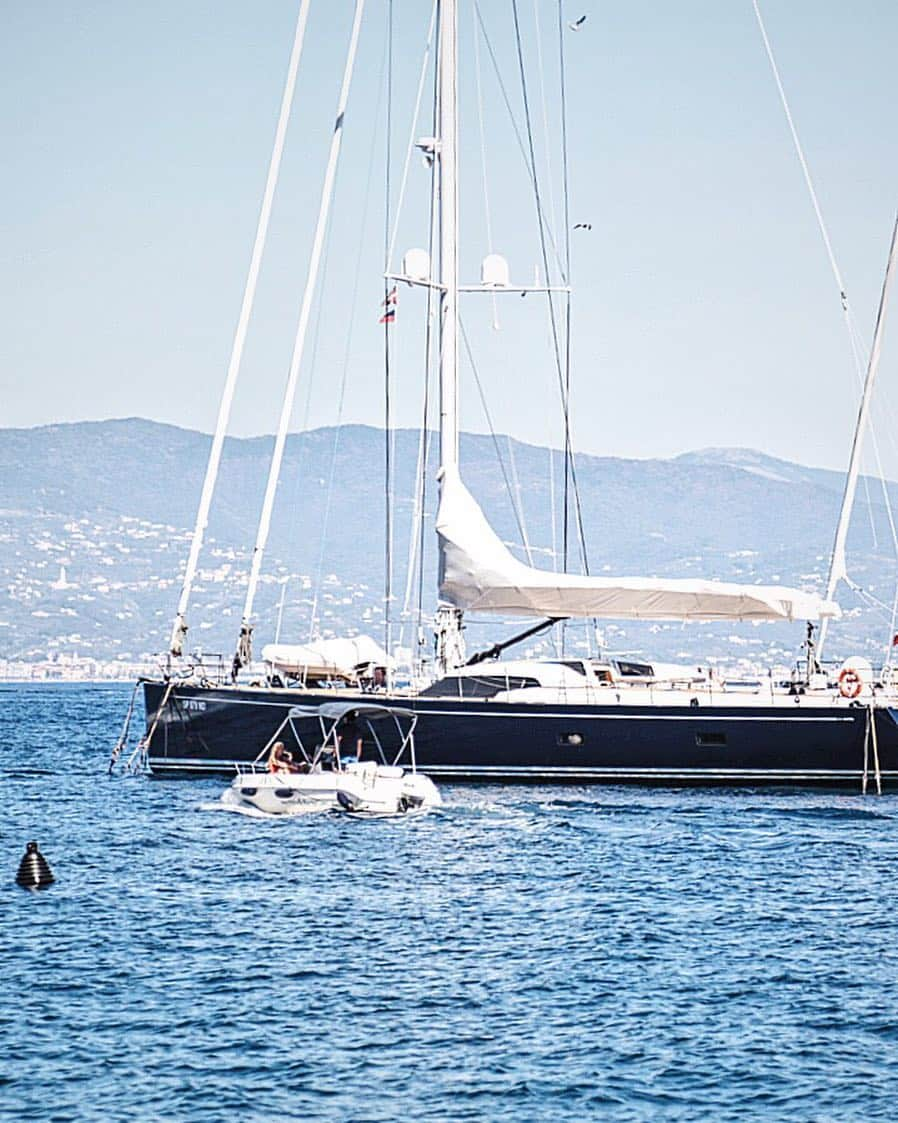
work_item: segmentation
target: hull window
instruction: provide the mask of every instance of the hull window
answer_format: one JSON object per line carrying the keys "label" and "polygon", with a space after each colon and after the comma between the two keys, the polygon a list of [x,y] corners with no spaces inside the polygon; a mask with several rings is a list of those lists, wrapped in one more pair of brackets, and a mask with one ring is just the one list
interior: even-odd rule
{"label": "hull window", "polygon": [[431,685],[421,692],[422,697],[490,698],[501,692],[509,690],[540,687],[539,679],[520,675],[467,675],[465,676],[449,676]]}
{"label": "hull window", "polygon": [[720,732],[697,732],[695,735],[695,744],[700,747],[723,746],[727,745],[727,738],[726,733]]}

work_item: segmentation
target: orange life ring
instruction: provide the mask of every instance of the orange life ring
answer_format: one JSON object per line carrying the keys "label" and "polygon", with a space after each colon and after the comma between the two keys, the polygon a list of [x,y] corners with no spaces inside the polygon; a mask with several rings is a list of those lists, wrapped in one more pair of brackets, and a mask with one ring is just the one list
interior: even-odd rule
{"label": "orange life ring", "polygon": [[852,699],[857,697],[861,692],[863,688],[863,682],[858,671],[850,667],[846,667],[840,673],[838,679],[839,691],[843,697]]}

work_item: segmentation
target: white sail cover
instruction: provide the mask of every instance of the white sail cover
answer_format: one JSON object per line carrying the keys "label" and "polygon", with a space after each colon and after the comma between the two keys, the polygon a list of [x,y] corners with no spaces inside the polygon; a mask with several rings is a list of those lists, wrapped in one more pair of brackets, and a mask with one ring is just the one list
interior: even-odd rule
{"label": "white sail cover", "polygon": [[262,651],[263,661],[289,674],[306,675],[313,677],[353,677],[359,670],[372,666],[386,668],[392,666],[392,660],[378,643],[366,634],[357,637],[324,639],[301,645],[271,644],[265,646]]}
{"label": "white sail cover", "polygon": [[788,587],[737,584],[689,579],[591,577],[542,571],[518,561],[498,538],[455,469],[444,469],[436,528],[440,545],[440,596],[463,610],[535,617],[676,620],[813,620],[841,615],[837,603]]}

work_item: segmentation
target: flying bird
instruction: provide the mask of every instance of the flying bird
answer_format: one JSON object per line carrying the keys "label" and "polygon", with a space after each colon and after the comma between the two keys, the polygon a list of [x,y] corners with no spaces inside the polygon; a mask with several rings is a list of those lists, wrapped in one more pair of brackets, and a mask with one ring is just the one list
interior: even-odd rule
{"label": "flying bird", "polygon": [[579,31],[586,21],[588,16],[584,14],[576,20],[568,24],[569,28],[574,32]]}
{"label": "flying bird", "polygon": [[592,223],[576,223],[573,228],[575,230],[584,229],[582,230],[592,231]]}

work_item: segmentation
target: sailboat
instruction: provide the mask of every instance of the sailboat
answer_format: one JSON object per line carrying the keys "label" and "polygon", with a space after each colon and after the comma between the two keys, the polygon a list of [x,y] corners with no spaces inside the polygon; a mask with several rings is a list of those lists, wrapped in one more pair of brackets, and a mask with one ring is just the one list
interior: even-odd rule
{"label": "sailboat", "polygon": [[[514,557],[497,535],[465,483],[459,457],[459,291],[546,291],[547,286],[512,287],[500,261],[485,266],[481,285],[460,285],[458,264],[457,0],[441,0],[437,6],[436,135],[420,145],[433,168],[439,269],[421,251],[407,256],[402,270],[387,281],[422,287],[439,307],[439,501],[436,523],[439,557],[439,601],[435,631],[439,675],[422,689],[394,689],[387,652],[361,655],[342,641],[326,641],[311,652],[286,645],[264,648],[265,679],[255,684],[241,682],[238,673],[252,659],[253,599],[265,545],[340,146],[363,1],[357,3],[299,327],[252,567],[232,677],[216,682],[182,671],[190,584],[202,542],[237,369],[280,156],[291,80],[295,81],[308,1],[303,0],[251,270],[171,643],[170,673],[144,682],[147,728],[144,745],[147,764],[155,775],[227,773],[252,760],[297,707],[319,707],[339,696],[341,703],[396,705],[417,716],[417,765],[434,777],[453,780],[753,784],[866,785],[872,775],[878,787],[898,780],[898,709],[893,691],[863,660],[847,661],[834,675],[823,671],[814,648],[814,627],[839,616],[832,580],[826,597],[778,585],[745,585],[708,580],[597,576],[541,570]],[[704,668],[666,667],[648,660],[592,658],[503,659],[509,640],[468,659],[462,633],[465,614],[499,614],[532,621],[524,635],[567,620],[788,621],[806,628],[804,673],[787,683],[768,676],[734,687]],[[840,565],[859,463],[854,451],[833,562]],[[872,385],[895,254],[894,235],[867,382]]]}

